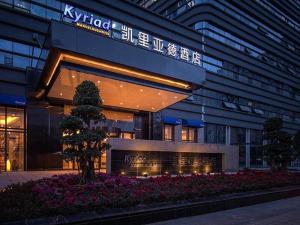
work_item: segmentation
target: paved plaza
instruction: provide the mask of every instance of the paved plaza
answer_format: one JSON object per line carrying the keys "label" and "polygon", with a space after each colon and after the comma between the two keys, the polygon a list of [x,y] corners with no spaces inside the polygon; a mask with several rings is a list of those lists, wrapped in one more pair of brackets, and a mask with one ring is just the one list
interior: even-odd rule
{"label": "paved plaza", "polygon": [[172,220],[155,223],[150,225],[300,225],[300,197],[295,197],[286,199],[260,204],[229,210],[197,216],[192,217],[188,217]]}

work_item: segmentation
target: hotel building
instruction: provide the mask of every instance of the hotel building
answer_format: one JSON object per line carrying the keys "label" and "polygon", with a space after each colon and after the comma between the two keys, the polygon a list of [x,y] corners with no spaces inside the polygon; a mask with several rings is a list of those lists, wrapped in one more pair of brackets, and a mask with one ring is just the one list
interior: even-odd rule
{"label": "hotel building", "polygon": [[[103,112],[108,120],[101,125],[110,135],[109,141],[112,147],[95,166],[101,171],[139,175],[171,174],[221,171],[236,171],[240,168],[266,167],[261,151],[263,122],[268,118],[276,116],[283,118],[285,130],[292,134],[300,130],[300,2],[296,0],[185,0],[90,0],[86,1],[74,0],[0,0],[0,171],[75,169],[76,165],[72,162],[63,161],[60,154],[64,147],[60,141],[59,123],[62,117],[70,112],[75,88],[84,80],[91,80],[99,87],[103,105]],[[295,162],[291,166],[300,166]]]}

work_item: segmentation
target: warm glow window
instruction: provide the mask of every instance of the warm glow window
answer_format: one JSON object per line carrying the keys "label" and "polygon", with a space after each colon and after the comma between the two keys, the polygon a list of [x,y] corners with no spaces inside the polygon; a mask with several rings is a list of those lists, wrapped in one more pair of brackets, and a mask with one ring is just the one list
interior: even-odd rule
{"label": "warm glow window", "polygon": [[24,152],[25,128],[24,111],[23,109],[6,107],[0,107],[0,171],[17,171],[24,170]]}
{"label": "warm glow window", "polygon": [[126,139],[135,139],[135,137],[134,133],[130,132],[122,132],[121,134],[121,138]]}
{"label": "warm glow window", "polygon": [[164,124],[164,140],[169,141],[175,140],[174,139],[174,127],[175,126],[166,124],[165,126]]}
{"label": "warm glow window", "polygon": [[182,127],[182,133],[181,131],[182,137],[182,141],[192,142],[196,142],[196,132],[197,134],[196,128],[190,127]]}

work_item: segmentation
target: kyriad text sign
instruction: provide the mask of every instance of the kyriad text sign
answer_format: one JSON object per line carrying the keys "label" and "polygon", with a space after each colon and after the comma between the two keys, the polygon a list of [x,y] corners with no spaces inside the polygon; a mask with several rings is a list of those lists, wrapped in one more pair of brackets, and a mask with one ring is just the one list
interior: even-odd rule
{"label": "kyriad text sign", "polygon": [[143,31],[130,27],[124,24],[101,17],[92,14],[76,8],[70,5],[66,4],[63,15],[63,20],[67,22],[72,23],[79,27],[99,33],[109,37],[123,41],[135,46],[144,48],[164,55],[169,57],[189,63],[198,66],[202,66],[202,55],[198,51],[194,51],[190,49],[172,42],[173,41],[168,41],[147,33]]}
{"label": "kyriad text sign", "polygon": [[65,7],[64,11],[63,16],[68,18],[74,23],[78,26],[87,29],[104,34],[109,35],[109,31],[111,27],[111,20],[94,16],[93,14],[82,12],[84,11],[79,10],[74,7],[70,5],[66,4]]}

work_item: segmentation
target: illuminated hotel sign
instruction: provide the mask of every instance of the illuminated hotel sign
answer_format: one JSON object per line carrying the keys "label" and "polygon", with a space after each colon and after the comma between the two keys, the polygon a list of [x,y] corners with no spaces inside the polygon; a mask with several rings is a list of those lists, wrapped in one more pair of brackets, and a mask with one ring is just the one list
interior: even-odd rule
{"label": "illuminated hotel sign", "polygon": [[66,3],[64,11],[63,16],[68,18],[74,23],[78,26],[83,28],[107,35],[109,35],[109,31],[111,27],[111,20],[98,17],[94,17],[94,15],[93,14],[89,14],[77,9],[67,4]]}
{"label": "illuminated hotel sign", "polygon": [[76,24],[76,26],[99,33],[112,38],[117,39],[136,46],[146,49],[177,59],[199,66],[201,66],[201,59],[202,55],[198,52],[172,42],[164,40],[158,37],[154,36],[142,31],[135,29],[124,24],[94,15],[90,13],[85,12],[74,7],[70,5],[66,4],[63,15],[64,21],[69,22]]}
{"label": "illuminated hotel sign", "polygon": [[[164,40],[141,31],[136,31],[132,29],[132,28],[122,24],[121,29],[121,40],[122,40],[134,45],[140,46],[147,49],[178,59],[197,65],[201,66],[201,55],[199,52],[190,50],[189,48],[183,47],[171,42],[168,42]],[[137,37],[135,39],[133,36],[133,32],[137,33]]]}

